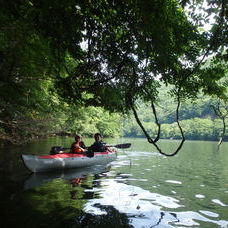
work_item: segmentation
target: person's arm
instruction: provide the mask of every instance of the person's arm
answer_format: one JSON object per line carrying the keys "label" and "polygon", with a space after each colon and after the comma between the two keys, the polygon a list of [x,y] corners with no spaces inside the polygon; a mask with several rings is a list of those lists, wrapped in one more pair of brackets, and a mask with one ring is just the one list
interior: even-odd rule
{"label": "person's arm", "polygon": [[73,153],[73,149],[75,148],[75,144],[74,142],[71,146],[70,153]]}
{"label": "person's arm", "polygon": [[80,143],[80,147],[84,149],[86,149],[85,143],[82,141]]}
{"label": "person's arm", "polygon": [[80,148],[82,152],[85,152],[87,150],[79,146],[77,147]]}
{"label": "person's arm", "polygon": [[74,145],[71,149],[71,153],[76,153],[85,152],[86,150],[81,147],[77,145]]}
{"label": "person's arm", "polygon": [[74,150],[79,149],[83,152],[84,152],[84,149],[80,146],[76,145],[76,143],[73,143],[71,147],[71,153],[74,153]]}
{"label": "person's arm", "polygon": [[94,146],[96,142],[93,143],[93,144],[88,147],[88,150],[93,150]]}

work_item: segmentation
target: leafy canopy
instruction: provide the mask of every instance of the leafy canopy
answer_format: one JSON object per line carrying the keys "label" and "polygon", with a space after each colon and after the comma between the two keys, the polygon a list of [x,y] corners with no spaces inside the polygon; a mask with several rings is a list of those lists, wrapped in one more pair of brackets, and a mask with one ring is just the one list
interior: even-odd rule
{"label": "leafy canopy", "polygon": [[[111,111],[117,111],[126,112],[135,107],[138,99],[155,102],[159,92],[160,82],[175,85],[171,93],[179,98],[195,97],[200,89],[209,94],[216,94],[221,97],[225,91],[225,85],[217,83],[224,75],[226,69],[228,40],[227,31],[227,4],[225,0],[213,1],[207,1],[207,7],[203,6],[204,1],[150,0],[128,0],[124,1],[90,0],[41,0],[9,1],[3,0],[0,4],[0,70],[1,74],[0,83],[0,116],[4,123],[15,119],[17,115],[22,116],[28,116],[34,112],[43,117],[54,107],[59,110],[64,105],[91,106],[102,106]],[[210,16],[214,21],[210,31],[202,31],[202,25],[208,22]],[[212,58],[210,66],[204,64],[208,56]]]}

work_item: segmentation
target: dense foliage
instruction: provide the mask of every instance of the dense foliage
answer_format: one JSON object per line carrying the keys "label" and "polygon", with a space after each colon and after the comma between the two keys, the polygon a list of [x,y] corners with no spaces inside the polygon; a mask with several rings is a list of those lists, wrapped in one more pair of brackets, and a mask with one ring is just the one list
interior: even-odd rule
{"label": "dense foliage", "polygon": [[[178,100],[196,96],[199,91],[224,99],[226,86],[218,81],[224,77],[226,71],[228,38],[227,33],[227,5],[225,0],[213,1],[207,1],[207,7],[203,6],[203,0],[192,1],[164,0],[153,0],[149,1],[141,0],[114,1],[96,0],[92,1],[68,0],[41,0],[9,1],[3,0],[0,4],[0,111],[0,135],[16,141],[36,136],[41,131],[45,134],[62,130],[69,131],[80,131],[89,135],[92,131],[98,130],[109,136],[114,136],[117,128],[115,124],[117,116],[110,117],[99,109],[93,109],[98,106],[110,111],[127,113],[131,110],[137,110],[137,100],[157,102],[161,83],[174,86],[170,92]],[[208,23],[209,17],[213,20],[212,28],[208,31],[202,29],[204,23]],[[211,55],[210,65],[206,60]]]}

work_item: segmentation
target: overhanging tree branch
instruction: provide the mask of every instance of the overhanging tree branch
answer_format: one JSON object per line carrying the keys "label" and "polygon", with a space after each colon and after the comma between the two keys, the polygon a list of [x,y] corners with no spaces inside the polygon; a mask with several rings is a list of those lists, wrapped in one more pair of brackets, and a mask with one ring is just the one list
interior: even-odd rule
{"label": "overhanging tree branch", "polygon": [[222,132],[218,145],[218,150],[223,141],[225,135],[226,129],[226,121],[225,121],[228,115],[228,110],[226,105],[223,107],[225,111],[224,113],[222,110],[222,108],[220,103],[218,103],[216,108],[214,105],[211,105],[212,108],[217,116],[222,120],[223,126]]}
{"label": "overhanging tree branch", "polygon": [[182,139],[178,147],[172,154],[168,154],[162,151],[162,150],[157,144],[158,139],[157,141],[156,141],[152,139],[144,127],[139,118],[136,110],[133,104],[131,102],[131,108],[133,112],[135,118],[138,124],[141,128],[145,135],[149,143],[153,144],[160,154],[167,156],[173,156],[177,154],[180,150],[182,147],[185,140],[185,138],[183,132],[183,131],[179,122],[179,115],[180,99],[178,99],[178,103],[177,107],[176,112],[177,123],[181,133],[182,137]]}
{"label": "overhanging tree branch", "polygon": [[[158,120],[155,107],[153,101],[154,100],[153,97],[151,97],[150,93],[145,89],[146,94],[147,92],[148,97],[150,97],[152,110],[155,117],[155,121],[158,127],[158,130],[157,137],[153,140],[151,136],[150,136],[140,120],[136,110],[134,106],[132,91],[128,94],[129,96],[129,100],[130,106],[133,112],[136,121],[142,130],[146,137],[149,143],[153,144],[160,154],[167,156],[173,156],[177,154],[179,152],[183,145],[185,140],[184,134],[181,126],[179,122],[179,110],[181,102],[180,97],[180,86],[177,92],[177,99],[176,118],[177,124],[181,134],[182,139],[178,147],[173,153],[169,154],[166,153],[162,151],[162,150],[157,144],[157,142],[160,138],[160,127],[161,127],[158,121]],[[136,78],[136,73],[133,67],[133,71]]]}
{"label": "overhanging tree branch", "polygon": [[156,109],[154,103],[154,98],[152,98],[152,97],[148,90],[145,88],[144,90],[148,96],[149,97],[150,97],[152,111],[154,115],[155,119],[155,122],[158,128],[157,135],[155,139],[154,138],[154,142],[157,142],[160,138],[161,125],[158,120]]}

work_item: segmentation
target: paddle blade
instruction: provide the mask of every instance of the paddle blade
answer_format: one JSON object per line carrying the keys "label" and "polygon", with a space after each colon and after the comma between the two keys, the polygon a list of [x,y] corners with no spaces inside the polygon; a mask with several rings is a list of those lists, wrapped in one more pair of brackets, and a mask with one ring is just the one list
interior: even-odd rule
{"label": "paddle blade", "polygon": [[130,148],[131,147],[131,143],[126,143],[124,144],[118,144],[112,147],[114,147],[122,149]]}

